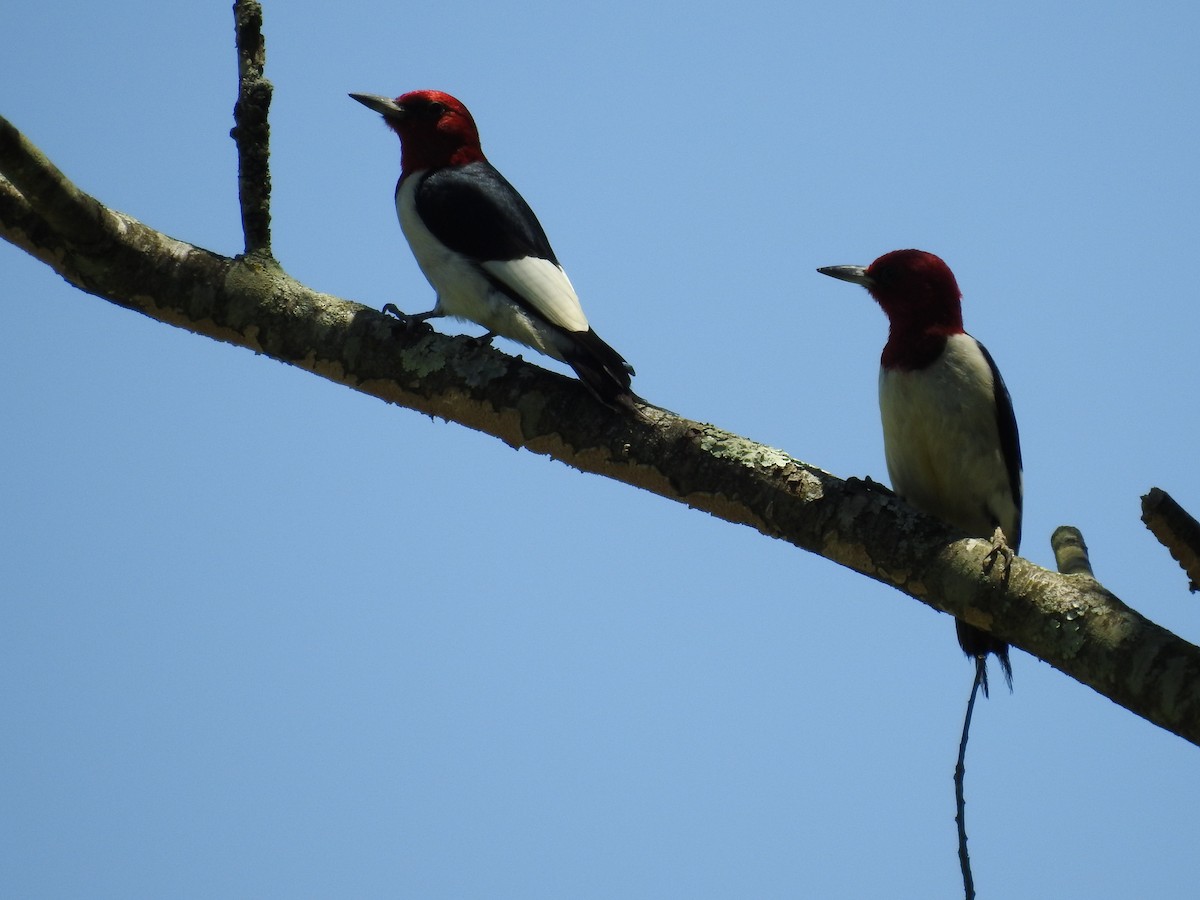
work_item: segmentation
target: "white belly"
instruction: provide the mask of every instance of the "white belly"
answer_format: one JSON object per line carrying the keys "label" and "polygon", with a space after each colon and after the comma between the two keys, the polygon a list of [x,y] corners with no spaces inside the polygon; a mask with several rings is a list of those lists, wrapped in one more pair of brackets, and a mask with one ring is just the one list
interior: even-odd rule
{"label": "white belly", "polygon": [[1019,516],[1002,448],[993,393],[991,369],[975,341],[967,335],[953,335],[940,358],[926,369],[908,372],[880,370],[880,403],[888,470],[894,490],[913,505],[973,535],[990,537],[997,523],[1011,536],[1015,534]]}

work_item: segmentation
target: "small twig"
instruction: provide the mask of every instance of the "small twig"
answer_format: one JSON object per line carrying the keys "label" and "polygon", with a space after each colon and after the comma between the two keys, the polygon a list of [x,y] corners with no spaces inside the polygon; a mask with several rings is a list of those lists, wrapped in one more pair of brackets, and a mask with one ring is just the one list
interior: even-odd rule
{"label": "small twig", "polygon": [[[34,213],[63,239],[78,246],[85,247],[102,242],[107,238],[108,212],[99,202],[79,189],[31,142],[12,124],[0,116],[0,172],[24,200],[27,210]],[[20,208],[9,191],[10,208]]]}
{"label": "small twig", "polygon": [[236,41],[239,70],[239,91],[234,110],[235,125],[230,133],[236,144],[239,163],[239,198],[246,253],[271,257],[270,209],[269,134],[268,113],[273,91],[272,84],[263,76],[265,65],[265,39],[262,28],[262,8],[258,0],[235,0],[234,6]]}
{"label": "small twig", "polygon": [[1087,546],[1079,529],[1072,526],[1063,525],[1054,530],[1050,540],[1058,571],[1065,575],[1074,575],[1081,574],[1094,577]]}
{"label": "small twig", "polygon": [[965,822],[965,757],[973,711],[978,691],[986,676],[986,656],[977,658],[976,676],[973,681],[966,710],[954,778],[956,802],[956,821],[958,836],[958,854],[963,877],[964,895],[967,900],[974,900],[975,892],[967,845],[967,836]]}
{"label": "small twig", "polygon": [[1169,494],[1158,488],[1153,488],[1142,499],[1142,520],[1150,531],[1168,550],[1173,558],[1181,565],[1189,579],[1189,591],[1194,592],[1200,591],[1200,523],[1183,509]]}

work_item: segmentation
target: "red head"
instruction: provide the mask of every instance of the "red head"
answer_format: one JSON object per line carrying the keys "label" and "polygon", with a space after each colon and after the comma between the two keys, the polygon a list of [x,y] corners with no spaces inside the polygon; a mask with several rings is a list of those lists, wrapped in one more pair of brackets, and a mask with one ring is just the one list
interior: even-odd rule
{"label": "red head", "polygon": [[876,259],[865,271],[867,289],[889,317],[893,332],[930,331],[946,334],[962,332],[961,293],[952,272],[942,259],[931,253],[910,249],[890,252]]}
{"label": "red head", "polygon": [[452,165],[462,165],[484,159],[477,128],[469,111],[459,100],[444,92],[432,90],[419,90],[404,94],[392,100],[371,95],[351,94],[353,98],[381,114],[389,127],[399,135],[402,145],[402,172]]}
{"label": "red head", "polygon": [[948,335],[962,333],[961,294],[953,273],[940,257],[924,251],[908,249],[894,251],[881,256],[867,267],[839,266],[820,269],[822,273],[863,285],[887,314],[890,324],[889,340],[883,355],[883,365],[905,368],[920,368],[938,355]]}

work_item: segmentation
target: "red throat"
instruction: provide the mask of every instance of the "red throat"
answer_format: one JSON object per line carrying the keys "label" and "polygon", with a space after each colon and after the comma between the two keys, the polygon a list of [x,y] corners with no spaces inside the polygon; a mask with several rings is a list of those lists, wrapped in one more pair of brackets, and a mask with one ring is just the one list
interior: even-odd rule
{"label": "red throat", "polygon": [[898,334],[893,327],[881,356],[881,364],[883,368],[891,370],[914,371],[926,368],[938,359],[944,350],[949,336],[962,331],[928,330],[916,333]]}
{"label": "red throat", "polygon": [[899,250],[882,256],[869,266],[866,273],[871,281],[869,291],[887,314],[890,325],[889,339],[883,354],[883,365],[889,368],[920,369],[934,361],[943,350],[947,336],[964,332],[961,309],[961,295],[954,274],[938,256],[918,250]]}

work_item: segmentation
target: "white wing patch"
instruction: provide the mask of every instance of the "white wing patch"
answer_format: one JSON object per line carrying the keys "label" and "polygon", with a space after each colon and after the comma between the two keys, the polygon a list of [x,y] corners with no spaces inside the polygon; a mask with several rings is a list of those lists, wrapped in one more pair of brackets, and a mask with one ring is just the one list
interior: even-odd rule
{"label": "white wing patch", "polygon": [[482,269],[525,299],[534,310],[552,324],[571,332],[586,332],[590,327],[582,309],[580,302],[565,272],[549,260],[533,257],[527,257],[509,261],[489,261],[481,264]]}
{"label": "white wing patch", "polygon": [[[427,229],[415,209],[415,193],[423,177],[418,173],[401,181],[396,196],[397,216],[417,263],[437,294],[436,310],[442,314],[474,322],[509,339],[534,348],[556,359],[563,359],[562,343],[569,340],[558,329],[570,332],[587,332],[589,326],[578,299],[565,273],[557,266],[546,260],[535,258],[480,264],[446,247]],[[489,279],[493,279],[527,300],[529,308],[537,312],[539,318],[517,304]]]}

